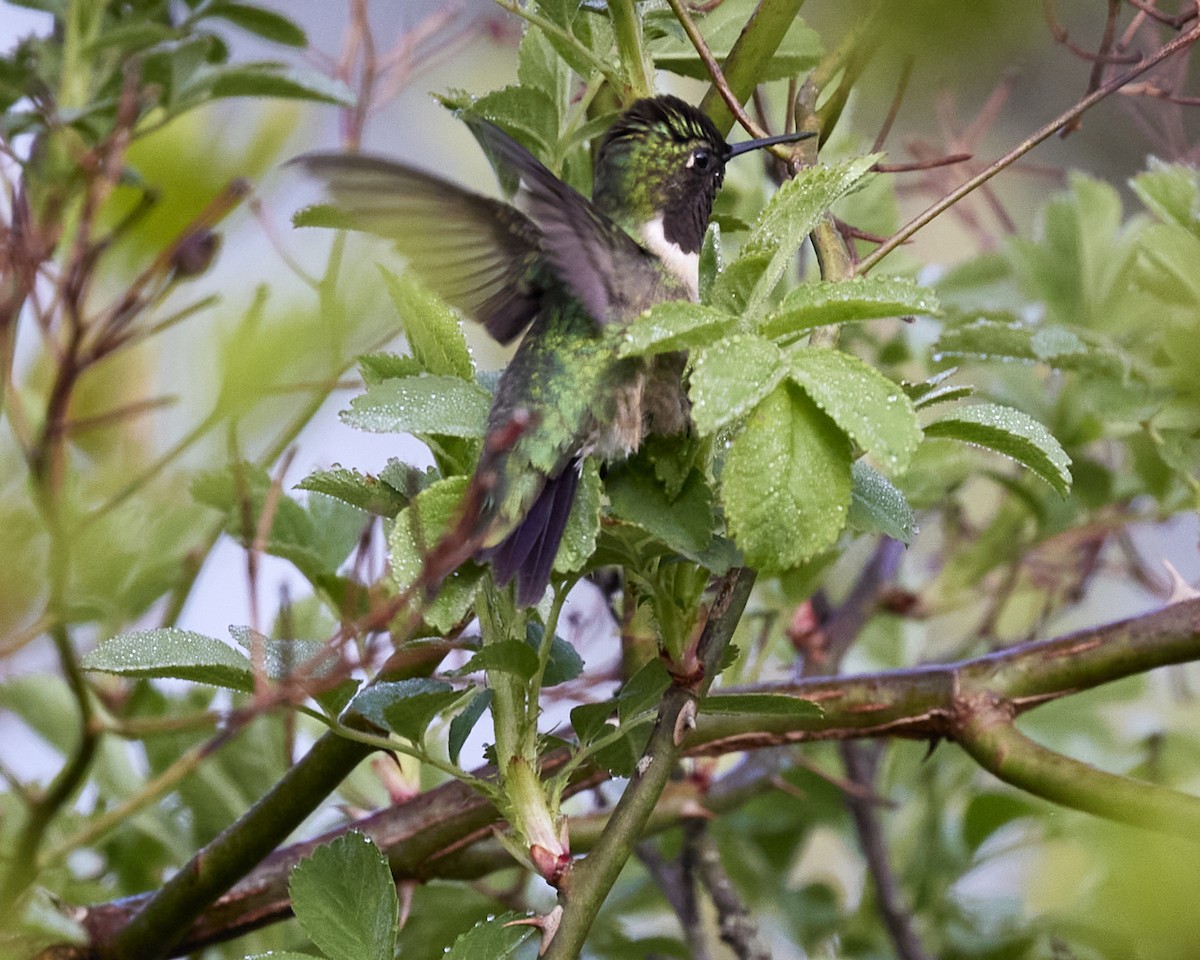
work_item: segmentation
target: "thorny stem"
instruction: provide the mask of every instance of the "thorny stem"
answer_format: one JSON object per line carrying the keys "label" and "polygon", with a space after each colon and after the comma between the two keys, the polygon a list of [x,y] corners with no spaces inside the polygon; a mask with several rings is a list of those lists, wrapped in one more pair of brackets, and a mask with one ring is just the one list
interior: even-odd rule
{"label": "thorny stem", "polygon": [[886,256],[942,213],[1079,117],[1096,104],[1139,77],[1162,61],[1200,40],[1200,27],[1167,43],[1154,54],[1132,69],[1099,87],[1072,107],[1028,137],[1002,157],[933,204],[902,227],[883,244],[858,263],[855,273],[862,276],[875,266]]}
{"label": "thorny stem", "polygon": [[702,676],[691,685],[678,682],[665,692],[657,721],[632,780],[622,794],[595,849],[575,867],[558,930],[545,955],[548,960],[573,960],[578,955],[603,903],[647,825],[678,757],[684,723],[714,676],[717,663],[732,636],[750,594],[756,576],[752,570],[737,567],[723,577],[696,652],[703,666]]}
{"label": "thorny stem", "polygon": [[[852,816],[869,873],[874,884],[879,910],[900,960],[930,960],[913,927],[911,913],[905,908],[889,856],[886,839],[878,812],[867,799],[847,793],[845,800]],[[844,767],[848,776],[853,783],[869,791],[874,789],[877,758],[867,754],[869,749],[857,741],[844,741],[839,745]]]}
{"label": "thorny stem", "polygon": [[[972,705],[992,706],[972,696],[972,691],[992,691],[1018,712],[1110,682],[1169,664],[1200,660],[1200,600],[1190,600],[1132,619],[955,663],[865,675],[810,678],[786,687],[760,687],[756,690],[790,694],[822,704],[824,715],[798,718],[701,714],[697,730],[686,738],[682,750],[693,755],[730,752],[796,742],[878,736],[900,736],[927,739],[954,737],[956,729],[969,730]],[[387,854],[397,879],[472,878],[511,864],[511,857],[492,840],[467,847],[472,838],[484,837],[497,815],[487,798],[454,781],[355,823],[373,835]],[[244,931],[248,926],[287,915],[286,880],[291,866],[316,844],[333,839],[333,834],[276,852],[206,914],[188,936],[189,950]],[[744,776],[743,764],[701,798],[680,784],[669,785],[646,828],[663,829],[689,817],[727,810],[768,786],[776,767],[760,768]],[[99,960],[117,956],[109,945],[117,932],[156,895],[84,908],[84,921],[94,945],[78,953],[79,960]],[[571,825],[576,849],[586,849],[594,833],[583,824],[603,822],[603,816]],[[556,774],[567,757],[566,750],[542,757],[543,772]],[[1200,801],[1168,790],[1172,805],[1200,809]],[[571,897],[583,897],[585,860],[576,869]],[[176,915],[167,930],[188,930],[192,913]],[[596,772],[581,771],[572,789],[599,781]],[[1186,833],[1190,821],[1163,821],[1157,827]],[[1157,795],[1164,788],[1138,782],[1139,796]],[[986,742],[986,729],[977,749],[997,757],[995,742]],[[273,790],[268,804],[286,800]],[[1045,761],[1059,756],[1039,747]]]}
{"label": "thorny stem", "polygon": [[743,108],[740,100],[731,88],[721,68],[695,22],[681,0],[668,0],[669,5],[683,28],[709,74],[714,88],[719,94],[730,114],[755,138],[761,138],[767,135],[766,131],[749,116]]}

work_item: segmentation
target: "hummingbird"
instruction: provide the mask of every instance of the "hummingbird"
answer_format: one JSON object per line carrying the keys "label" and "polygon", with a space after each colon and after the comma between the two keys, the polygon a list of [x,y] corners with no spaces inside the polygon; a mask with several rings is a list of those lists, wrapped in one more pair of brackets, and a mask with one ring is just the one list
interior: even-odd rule
{"label": "hummingbird", "polygon": [[689,429],[690,409],[683,383],[685,355],[668,353],[651,359],[618,357],[611,331],[663,300],[698,300],[700,250],[727,161],[749,151],[810,136],[806,131],[729,144],[706,114],[673,95],[639,99],[619,115],[596,148],[591,201],[569,186],[499,127],[477,116],[463,117],[504,182],[520,185],[519,206],[478,194],[429,173],[376,156],[310,152],[292,161],[321,182],[343,225],[391,239],[420,277],[447,301],[478,322],[502,345],[526,335],[499,379],[484,438],[510,437],[491,460],[486,491],[471,527],[476,560],[489,563],[500,587],[515,579],[517,604],[531,607],[543,598],[587,456],[610,462],[632,455],[647,434],[671,435]]}

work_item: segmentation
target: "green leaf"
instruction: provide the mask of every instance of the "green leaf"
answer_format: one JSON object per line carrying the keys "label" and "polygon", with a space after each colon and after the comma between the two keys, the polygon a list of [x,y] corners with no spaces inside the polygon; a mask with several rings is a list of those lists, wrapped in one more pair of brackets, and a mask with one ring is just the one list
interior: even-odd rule
{"label": "green leaf", "polygon": [[[549,655],[542,679],[542,687],[551,687],[571,680],[580,675],[584,667],[584,661],[570,643],[557,635],[552,639]],[[530,622],[527,626],[526,641],[534,651],[539,650],[544,634],[544,629],[541,624]]]}
{"label": "green leaf", "polygon": [[478,691],[463,710],[450,721],[448,739],[448,755],[451,763],[457,764],[463,745],[480,718],[492,703],[493,692],[490,688]]}
{"label": "green leaf", "polygon": [[121,676],[181,679],[248,692],[255,688],[249,660],[228,644],[208,636],[175,628],[160,628],[122,634],[102,643],[83,658],[82,664],[85,670],[117,674]]}
{"label": "green leaf", "polygon": [[303,30],[290,20],[276,12],[247,4],[219,0],[202,8],[199,17],[217,17],[224,19],[249,32],[272,42],[300,48],[307,46],[307,38]]}
{"label": "green leaf", "polygon": [[[305,505],[285,496],[274,499],[272,521],[264,546],[266,552],[292,562],[314,586],[324,577],[334,574],[358,541],[367,518],[361,511],[317,492],[310,495]],[[246,547],[256,537],[261,517],[266,507],[272,480],[263,468],[253,464],[237,463],[225,469],[198,474],[193,481],[191,491],[196,500],[226,513],[226,531]]]}
{"label": "green leaf", "polygon": [[883,534],[910,545],[918,532],[918,527],[911,508],[903,494],[885,477],[863,461],[859,460],[852,465],[852,479],[851,500],[848,522],[849,526],[859,532]]}
{"label": "green leaf", "polygon": [[723,311],[687,301],[669,301],[657,304],[637,317],[622,330],[618,355],[622,357],[643,356],[707,346],[721,339],[737,323],[737,318]]}
{"label": "green leaf", "polygon": [[726,425],[744,416],[776,387],[786,372],[783,352],[773,343],[757,336],[735,335],[700,352],[695,360],[689,383],[689,393],[693,404],[692,419],[700,435],[710,435]]}
{"label": "green leaf", "polygon": [[399,276],[381,266],[380,270],[390,298],[402,323],[412,356],[424,371],[433,374],[456,377],[468,381],[474,381],[474,365],[457,317],[445,303],[407,274]]}
{"label": "green leaf", "polygon": [[1038,807],[1014,793],[987,792],[972,797],[968,803],[963,818],[963,838],[970,850],[975,851],[992,833],[1016,819],[1039,814]]}
{"label": "green leaf", "polygon": [[392,960],[399,909],[395,886],[386,858],[368,837],[354,830],[326,844],[317,847],[310,856],[300,861],[290,874],[289,891],[295,916],[308,937],[331,960]]}
{"label": "green leaf", "polygon": [[341,419],[350,426],[369,432],[394,433],[411,433],[416,435],[478,438],[484,435],[491,402],[489,394],[475,383],[444,375],[422,375],[420,376],[386,380],[369,387],[363,394],[352,399],[350,409],[342,412]]}
{"label": "green leaf", "polygon": [[558,116],[554,101],[546,92],[532,87],[508,86],[491,92],[471,102],[467,108],[472,113],[484,117],[502,128],[532,149],[535,154],[552,155],[557,147],[559,128]]}
{"label": "green leaf", "polygon": [[732,442],[722,476],[722,495],[729,529],[749,564],[770,573],[798,566],[832,545],[845,525],[850,502],[851,482],[851,459],[845,435],[798,388],[783,383],[756,407],[743,432]]}
{"label": "green leaf", "polygon": [[[790,78],[813,68],[822,57],[823,49],[819,35],[797,16],[781,40],[775,53],[768,59],[756,65],[758,82]],[[726,0],[699,19],[699,28],[718,63],[723,61],[747,23],[754,16],[756,4],[745,0]],[[681,32],[672,31],[648,43],[656,68],[707,81],[709,75],[692,42]]]}
{"label": "green leaf", "polygon": [[423,678],[414,678],[397,681],[377,683],[364,689],[353,698],[347,709],[360,715],[377,726],[395,733],[415,743],[419,743],[434,717],[463,696],[447,682]]}
{"label": "green leaf", "polygon": [[1148,161],[1148,170],[1131,179],[1130,186],[1145,206],[1160,220],[1184,228],[1200,241],[1200,176],[1194,166],[1181,163],[1173,164],[1151,157]]}
{"label": "green leaf", "polygon": [[773,694],[715,694],[706,697],[701,701],[698,709],[700,713],[731,714],[750,714],[764,716],[801,716],[818,717],[824,714],[819,705],[812,701],[792,696]]}
{"label": "green leaf", "polygon": [[866,155],[831,164],[806,168],[779,189],[761,212],[738,256],[718,278],[712,293],[711,303],[735,313],[757,316],[800,246],[834,202],[862,185],[870,175],[870,169],[879,159],[878,155]]}
{"label": "green leaf", "polygon": [[388,379],[416,377],[426,372],[416,357],[381,351],[358,356],[359,371],[366,385],[371,386]]}
{"label": "green leaf", "polygon": [[611,466],[605,482],[614,515],[643,529],[675,552],[698,562],[711,543],[715,524],[711,491],[701,471],[693,469],[676,497],[670,497],[662,482],[655,476],[652,465],[640,458]]}
{"label": "green leaf", "polygon": [[182,96],[192,102],[209,98],[246,97],[261,97],[310,101],[346,106],[354,102],[354,94],[345,84],[314,71],[295,70],[276,63],[264,62],[197,71]]}
{"label": "green leaf", "polygon": [[570,711],[571,725],[580,743],[589,743],[612,726],[607,722],[616,713],[617,703],[614,699],[605,702],[585,704],[574,708]]}
{"label": "green leaf", "polygon": [[956,409],[925,427],[925,437],[954,439],[990,449],[1023,464],[1047,482],[1062,496],[1067,496],[1071,482],[1070,459],[1058,442],[1044,426],[1026,414],[1013,408],[994,404],[980,404]]}
{"label": "green leaf", "polygon": [[245,960],[319,960],[308,954],[304,954],[291,951],[283,951],[271,950],[265,953],[249,955]]}
{"label": "green leaf", "polygon": [[514,921],[527,919],[527,915],[509,912],[477,924],[469,930],[458,937],[449,952],[443,955],[444,960],[508,960],[533,934],[533,928],[527,925],[507,926]]}
{"label": "green leaf", "polygon": [[662,696],[671,684],[671,678],[661,660],[654,658],[641,667],[623,686],[617,698],[617,710],[620,724],[625,724],[638,715],[656,707]]}
{"label": "green leaf", "polygon": [[553,566],[554,571],[561,574],[570,574],[583,568],[594,552],[601,525],[601,509],[602,485],[597,462],[592,458],[587,458],[584,462],[576,493]]}
{"label": "green leaf", "polygon": [[531,679],[538,670],[538,658],[536,653],[527,643],[517,640],[506,640],[485,645],[469,659],[465,665],[454,671],[454,676],[463,676],[482,671],[497,671],[515,674],[525,681]]}
{"label": "green leaf", "polygon": [[296,488],[322,494],[376,515],[391,518],[407,505],[409,499],[380,479],[356,470],[335,465],[328,470],[317,471],[298,483]]}
{"label": "green leaf", "polygon": [[867,363],[850,354],[836,349],[805,348],[791,351],[788,357],[789,375],[828,416],[890,473],[899,474],[906,470],[921,439],[921,432],[912,403],[899,385],[885,377]]}
{"label": "green leaf", "polygon": [[[436,546],[455,520],[468,485],[468,478],[460,476],[438,481],[417,495],[409,506],[398,514],[389,537],[392,573],[401,594],[409,589],[421,575],[426,554]],[[471,608],[482,569],[471,562],[452,573],[444,580],[434,600],[423,612],[426,623],[440,631],[447,631],[464,619]]]}
{"label": "green leaf", "polygon": [[866,277],[835,282],[820,280],[802,284],[789,292],[777,307],[760,320],[757,333],[773,339],[786,339],[798,336],[818,326],[893,317],[912,314],[937,314],[941,309],[931,291],[905,279]]}

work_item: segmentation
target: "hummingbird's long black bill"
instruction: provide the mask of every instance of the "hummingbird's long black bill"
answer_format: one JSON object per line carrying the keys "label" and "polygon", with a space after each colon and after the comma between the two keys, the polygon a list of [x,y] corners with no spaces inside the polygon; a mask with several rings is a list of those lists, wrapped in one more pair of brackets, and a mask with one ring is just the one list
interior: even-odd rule
{"label": "hummingbird's long black bill", "polygon": [[730,146],[725,158],[727,160],[747,152],[776,145],[795,142],[816,136],[816,131],[799,131],[739,142]]}

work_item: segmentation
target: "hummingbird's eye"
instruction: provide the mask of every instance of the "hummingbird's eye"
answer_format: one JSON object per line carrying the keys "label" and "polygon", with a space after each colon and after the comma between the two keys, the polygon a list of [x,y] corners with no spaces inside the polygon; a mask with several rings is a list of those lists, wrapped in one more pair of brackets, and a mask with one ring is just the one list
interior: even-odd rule
{"label": "hummingbird's eye", "polygon": [[702,171],[706,170],[711,166],[712,158],[711,152],[707,149],[702,147],[694,150],[689,158],[688,167]]}

